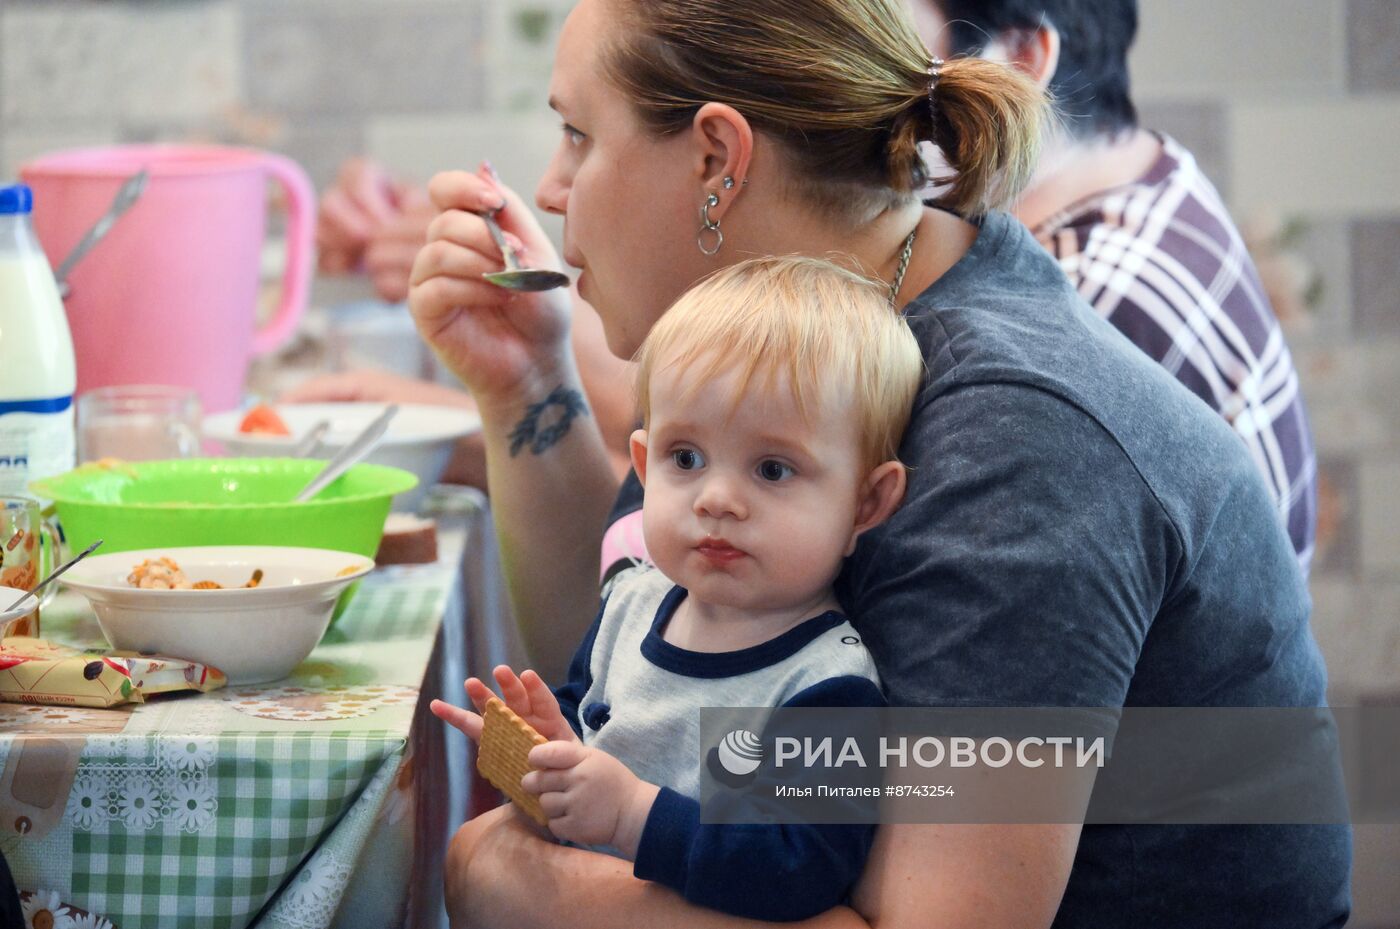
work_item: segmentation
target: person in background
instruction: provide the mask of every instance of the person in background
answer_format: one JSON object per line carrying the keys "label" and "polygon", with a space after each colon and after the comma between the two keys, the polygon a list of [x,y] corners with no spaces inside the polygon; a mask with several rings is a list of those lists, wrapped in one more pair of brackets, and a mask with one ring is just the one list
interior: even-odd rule
{"label": "person in background", "polygon": [[1172,138],[1140,127],[1130,91],[1128,57],[1138,28],[1138,0],[912,0],[919,31],[935,55],[974,55],[1012,63],[1050,92],[1061,115],[1062,131],[1048,142],[1035,175],[1013,212],[1057,259],[1083,298],[1120,331],[1229,422],[1265,478],[1305,575],[1313,557],[1316,516],[1316,457],[1295,368],[1278,321],[1242,239],[1220,198],[1189,152]]}

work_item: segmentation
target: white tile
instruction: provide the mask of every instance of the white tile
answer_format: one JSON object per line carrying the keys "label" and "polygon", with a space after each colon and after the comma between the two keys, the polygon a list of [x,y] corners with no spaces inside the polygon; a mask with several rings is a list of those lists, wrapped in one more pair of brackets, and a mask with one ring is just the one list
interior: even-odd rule
{"label": "white tile", "polygon": [[[559,125],[553,114],[544,109],[540,115],[488,113],[459,118],[430,116],[386,117],[371,120],[366,127],[367,152],[399,175],[424,182],[439,171],[453,169],[475,170],[482,159],[490,159],[503,181],[533,205],[535,188],[559,143]],[[558,246],[562,235],[562,218],[535,213]]]}
{"label": "white tile", "polygon": [[1136,96],[1146,98],[1190,95],[1202,97],[1305,94],[1312,96],[1339,91],[1345,86],[1345,15],[1341,0],[1141,0],[1138,40],[1130,61]]}
{"label": "white tile", "polygon": [[1373,676],[1373,664],[1371,657],[1352,634],[1353,617],[1356,612],[1356,597],[1355,584],[1348,579],[1313,576],[1310,583],[1313,606],[1310,622],[1313,633],[1327,664],[1330,689],[1350,691],[1356,687],[1357,683]]}
{"label": "white tile", "polygon": [[1313,577],[1310,586],[1314,602],[1311,625],[1327,664],[1330,689],[1333,693],[1351,695],[1400,690],[1400,583],[1389,581],[1358,582],[1354,579],[1334,577],[1325,578]]}
{"label": "white tile", "polygon": [[[1400,580],[1379,583],[1371,582],[1366,585],[1368,617],[1363,621],[1376,627],[1375,643],[1379,665],[1379,673],[1372,686],[1379,691],[1394,695],[1400,693]],[[1391,494],[1397,493],[1400,489],[1391,485]]]}
{"label": "white tile", "polygon": [[1234,104],[1229,115],[1232,206],[1239,214],[1255,210],[1271,210],[1286,215],[1301,213],[1323,218],[1347,216],[1385,216],[1400,212],[1400,135],[1400,98],[1374,98],[1364,100]]}
{"label": "white tile", "polygon": [[91,119],[106,121],[204,119],[233,104],[240,96],[238,12],[230,0],[215,0],[197,4],[65,4],[11,7],[0,21],[0,80],[4,87],[3,118],[12,130],[16,123],[36,124]]}
{"label": "white tile", "polygon": [[1348,405],[1330,406],[1308,400],[1305,390],[1305,399],[1316,448],[1319,453],[1338,454],[1391,447],[1395,440],[1394,430],[1385,414],[1373,409]]}
{"label": "white tile", "polygon": [[478,3],[467,0],[429,0],[385,6],[370,2],[248,0],[244,6],[242,38],[248,100],[255,107],[297,116],[348,117],[377,112],[407,113],[432,110],[454,113],[479,108],[483,82],[482,17]]}
{"label": "white tile", "polygon": [[[1364,573],[1370,576],[1400,578],[1400,460],[1393,454],[1362,461],[1359,470],[1361,546],[1361,562]],[[1400,598],[1396,598],[1397,611],[1389,614],[1388,621],[1392,623],[1400,622]]]}
{"label": "white tile", "polygon": [[[1296,316],[1289,318],[1286,311],[1282,316],[1285,336],[1296,354],[1302,348],[1344,345],[1352,339],[1352,295],[1351,224],[1345,221],[1319,220],[1313,217],[1294,215],[1285,220],[1284,240],[1272,257],[1266,254],[1262,263],[1265,267],[1272,261],[1276,272],[1282,267],[1293,273],[1302,309]],[[1261,263],[1258,245],[1245,236],[1257,265]],[[1240,217],[1242,228],[1250,223],[1254,217]]]}
{"label": "white tile", "polygon": [[1355,826],[1353,838],[1354,859],[1352,888],[1353,908],[1350,924],[1358,929],[1370,927],[1395,927],[1400,913],[1400,881],[1396,881],[1397,862],[1400,862],[1400,824]]}
{"label": "white tile", "polygon": [[489,38],[486,47],[488,99],[490,108],[500,111],[528,112],[543,105],[546,99],[554,52],[560,29],[575,0],[493,0],[487,7],[486,33]]}
{"label": "white tile", "polygon": [[1369,357],[1363,347],[1351,343],[1317,347],[1299,345],[1293,348],[1293,358],[1305,396],[1309,403],[1321,406],[1356,406],[1364,403],[1367,395],[1368,385]]}
{"label": "white tile", "polygon": [[114,144],[120,141],[120,135],[115,126],[98,123],[86,123],[80,127],[31,129],[20,127],[7,127],[3,145],[0,149],[0,177],[15,178],[22,164],[44,154],[66,149]]}

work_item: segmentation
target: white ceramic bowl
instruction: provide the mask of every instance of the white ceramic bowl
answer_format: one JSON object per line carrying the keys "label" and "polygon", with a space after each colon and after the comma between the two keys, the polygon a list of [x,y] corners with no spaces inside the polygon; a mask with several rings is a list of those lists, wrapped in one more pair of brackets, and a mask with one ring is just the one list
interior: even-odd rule
{"label": "white ceramic bowl", "polygon": [[[64,575],[63,583],[82,593],[91,602],[101,629],[113,648],[191,659],[219,668],[233,684],[259,683],[284,678],[317,646],[330,621],[337,599],[346,587],[375,567],[371,559],[348,553],[317,549],[264,546],[230,546],[154,549],[91,556]],[[151,590],[132,587],[126,578],[144,559],[173,558],[191,581],[212,580],[229,587],[221,590]],[[241,587],[259,567],[264,573],[259,587],[247,589]]]}
{"label": "white ceramic bowl", "polygon": [[[392,508],[401,512],[415,512],[433,486],[439,481],[449,462],[457,439],[481,430],[481,418],[474,412],[454,407],[402,403],[382,442],[365,461],[409,470],[420,479],[416,488],[396,497]],[[320,420],[328,421],[331,427],[321,442],[316,457],[328,459],[347,444],[384,410],[384,403],[321,403],[317,404],[283,404],[273,407],[291,430],[291,437],[239,433],[238,428],[246,411],[231,411],[210,415],[204,419],[204,437],[219,442],[231,456],[275,457],[287,454]]]}

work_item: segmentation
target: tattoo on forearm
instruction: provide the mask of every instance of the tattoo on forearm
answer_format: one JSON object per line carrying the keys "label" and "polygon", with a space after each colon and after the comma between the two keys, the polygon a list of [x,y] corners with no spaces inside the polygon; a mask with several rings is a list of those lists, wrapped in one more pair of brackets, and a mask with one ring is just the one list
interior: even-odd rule
{"label": "tattoo on forearm", "polygon": [[[533,454],[540,455],[555,445],[569,432],[572,422],[576,417],[590,415],[581,392],[561,386],[553,390],[545,399],[530,406],[510,434],[510,455],[515,458],[527,445]],[[551,423],[541,426],[541,418],[554,409],[558,408],[558,418]]]}

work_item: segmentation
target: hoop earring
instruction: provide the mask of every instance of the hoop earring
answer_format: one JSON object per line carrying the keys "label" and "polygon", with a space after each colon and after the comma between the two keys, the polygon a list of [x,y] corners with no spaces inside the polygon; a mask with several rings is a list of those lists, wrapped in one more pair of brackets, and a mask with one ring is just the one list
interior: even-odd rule
{"label": "hoop earring", "polygon": [[[712,219],[709,214],[709,210],[720,203],[719,197],[711,192],[700,208],[700,214],[703,225],[697,237],[697,244],[701,252],[705,255],[711,257],[717,254],[723,246],[724,237],[718,221]],[[714,240],[712,248],[706,248],[706,235],[713,233]]]}

